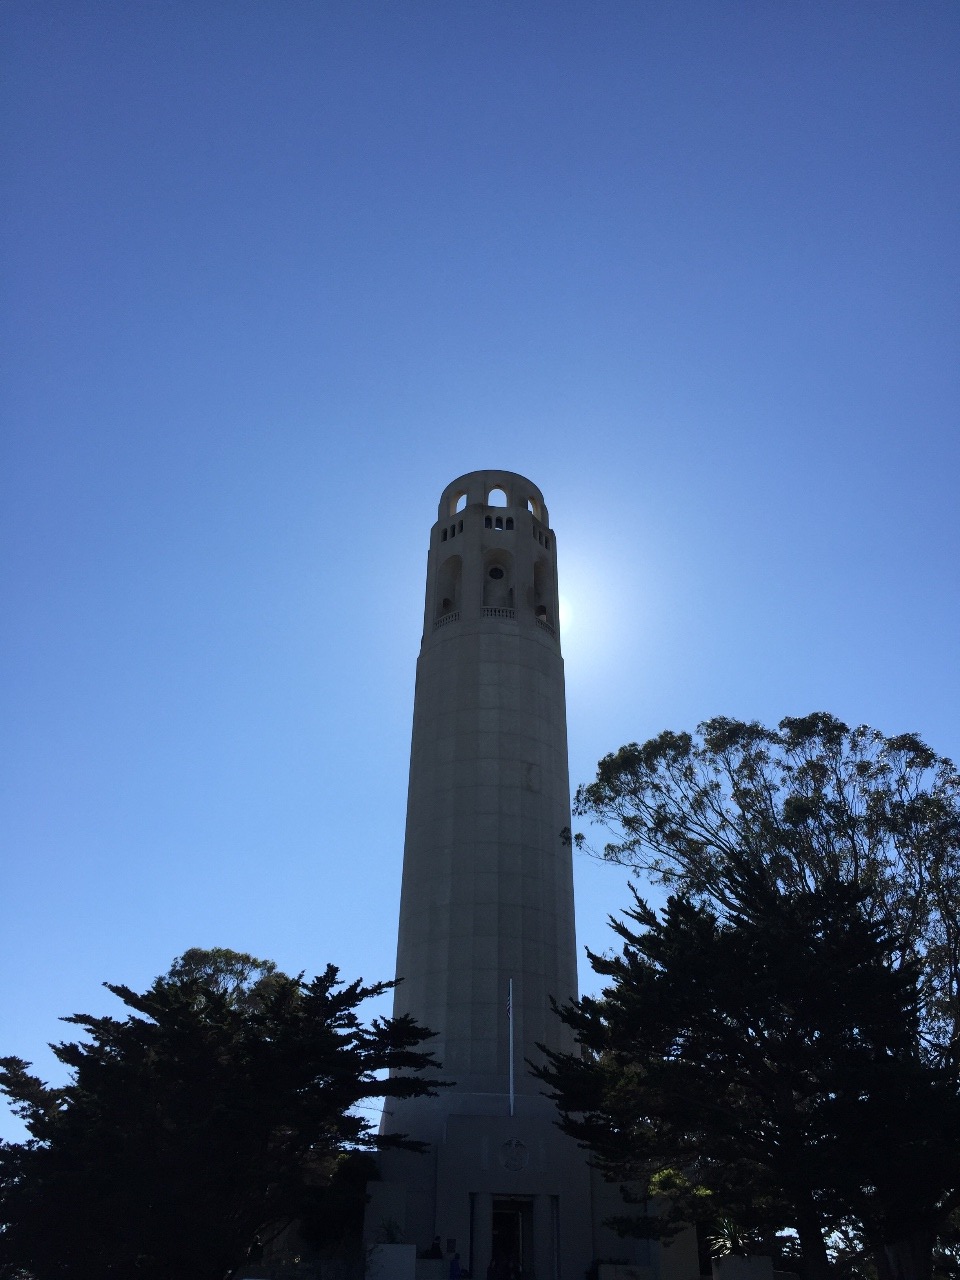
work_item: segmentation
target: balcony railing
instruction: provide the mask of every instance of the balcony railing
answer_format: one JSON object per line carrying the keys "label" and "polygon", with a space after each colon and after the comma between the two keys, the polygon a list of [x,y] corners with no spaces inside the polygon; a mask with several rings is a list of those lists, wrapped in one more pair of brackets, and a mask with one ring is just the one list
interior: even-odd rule
{"label": "balcony railing", "polygon": [[[481,611],[482,617],[513,621],[517,620],[515,608],[483,606]],[[459,621],[461,616],[460,610],[455,610],[447,613],[435,619],[432,628],[436,630],[448,624]],[[555,638],[557,629],[550,623],[541,618],[535,618],[537,625]]]}

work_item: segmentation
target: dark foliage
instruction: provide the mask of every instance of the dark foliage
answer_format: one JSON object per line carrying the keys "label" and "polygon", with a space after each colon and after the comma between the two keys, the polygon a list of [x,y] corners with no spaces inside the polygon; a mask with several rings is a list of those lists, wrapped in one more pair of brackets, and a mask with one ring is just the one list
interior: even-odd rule
{"label": "dark foliage", "polygon": [[338,1158],[329,1178],[321,1184],[308,1187],[298,1218],[298,1234],[308,1244],[333,1257],[360,1260],[362,1253],[362,1235],[367,1197],[366,1188],[369,1181],[378,1177],[378,1168],[372,1155],[361,1151],[348,1151]]}
{"label": "dark foliage", "polygon": [[69,1085],[48,1089],[15,1058],[0,1062],[0,1085],[28,1126],[32,1140],[0,1149],[0,1274],[64,1280],[90,1276],[167,1280],[190,1277],[222,1280],[241,1264],[258,1238],[296,1217],[344,1148],[377,1142],[354,1108],[374,1098],[430,1093],[432,1084],[420,1074],[437,1064],[421,1047],[427,1034],[408,1019],[360,1022],[356,1006],[392,984],[341,983],[333,966],[310,982],[277,973],[259,961],[240,982],[225,981],[222,964],[183,966],[182,960],[143,994],[106,984],[131,1012],[123,1020],[78,1015],[64,1020],[84,1030],[86,1040],[55,1045],[56,1056],[72,1070]]}
{"label": "dark foliage", "polygon": [[768,1247],[778,1226],[799,1231],[808,1273],[826,1270],[825,1236],[850,1241],[863,1266],[885,1280],[929,1277],[934,1241],[960,1200],[959,976],[960,972],[960,780],[954,768],[910,735],[894,738],[818,715],[782,722],[778,731],[724,719],[701,726],[701,738],[670,733],[602,760],[596,782],[578,792],[578,810],[615,826],[620,837],[603,856],[641,868],[677,891],[660,918],[638,900],[629,925],[615,925],[625,948],[617,959],[592,958],[611,984],[600,1001],[583,1000],[563,1014],[581,1037],[582,1059],[555,1057],[545,1076],[557,1091],[568,1129],[589,1145],[608,1172],[648,1193],[668,1193],[669,1209],[645,1229],[664,1230],[684,1218],[723,1217],[747,1243]]}

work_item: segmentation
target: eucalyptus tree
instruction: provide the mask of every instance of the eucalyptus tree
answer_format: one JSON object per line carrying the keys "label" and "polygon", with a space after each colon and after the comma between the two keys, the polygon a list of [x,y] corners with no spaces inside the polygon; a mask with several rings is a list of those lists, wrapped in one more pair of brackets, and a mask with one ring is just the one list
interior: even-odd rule
{"label": "eucalyptus tree", "polygon": [[676,1188],[686,1187],[687,1213],[698,1190],[764,1231],[778,1215],[804,1235],[808,1268],[826,1265],[821,1239],[835,1229],[860,1242],[882,1280],[920,1280],[929,1274],[934,1240],[960,1202],[960,781],[952,762],[936,755],[915,734],[892,737],[819,714],[782,720],[777,730],[720,717],[701,725],[697,735],[667,732],[642,745],[632,744],[600,761],[596,780],[577,792],[576,812],[607,825],[611,838],[599,855],[642,872],[674,895],[661,919],[639,901],[630,926],[621,924],[622,956],[593,962],[613,982],[600,1001],[585,1001],[565,1011],[584,1043],[579,1065],[555,1059],[548,1071],[571,1130],[590,1143],[608,1170],[664,1186],[673,1141]]}

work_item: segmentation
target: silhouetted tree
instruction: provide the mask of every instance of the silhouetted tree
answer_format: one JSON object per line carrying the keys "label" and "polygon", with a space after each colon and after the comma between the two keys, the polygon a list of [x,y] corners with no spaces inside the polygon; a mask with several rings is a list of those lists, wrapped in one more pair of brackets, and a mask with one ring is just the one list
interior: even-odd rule
{"label": "silhouetted tree", "polygon": [[960,778],[951,762],[936,756],[913,734],[892,738],[820,714],[781,722],[778,731],[721,718],[700,726],[700,738],[671,732],[603,759],[595,782],[577,792],[577,811],[615,826],[617,837],[603,856],[644,870],[677,891],[660,920],[639,900],[630,926],[620,925],[623,956],[594,962],[613,982],[600,1002],[583,1001],[566,1012],[587,1050],[580,1061],[555,1059],[549,1073],[572,1131],[589,1143],[610,1172],[674,1194],[677,1213],[694,1213],[697,1188],[748,1228],[768,1233],[778,1220],[799,1230],[808,1269],[824,1269],[823,1232],[846,1226],[868,1252],[881,1280],[926,1280],[937,1233],[960,1202],[960,999]]}
{"label": "silhouetted tree", "polygon": [[299,1237],[308,1245],[315,1246],[329,1256],[360,1261],[363,1251],[363,1230],[367,1196],[367,1182],[379,1176],[376,1162],[369,1152],[353,1150],[341,1154],[336,1161],[329,1178],[322,1183],[309,1188],[298,1216],[297,1228]]}
{"label": "silhouetted tree", "polygon": [[[543,1075],[556,1090],[567,1131],[593,1148],[604,1171],[664,1196],[663,1210],[642,1225],[668,1233],[683,1221],[729,1219],[743,1242],[767,1252],[779,1228],[797,1229],[807,1274],[822,1275],[828,1270],[823,1231],[837,1229],[854,1211],[867,1216],[876,1197],[863,1188],[905,1179],[914,1186],[899,1191],[903,1209],[921,1184],[925,1193],[955,1172],[960,1113],[951,1079],[943,1080],[915,1058],[917,1008],[915,972],[891,963],[891,942],[864,916],[856,890],[837,882],[781,895],[761,878],[746,872],[739,885],[740,906],[725,922],[709,907],[675,895],[659,917],[638,899],[626,922],[614,925],[625,946],[618,957],[591,957],[595,969],[613,981],[600,1000],[585,999],[563,1013],[585,1051],[580,1059],[555,1054]],[[915,1126],[921,1105],[929,1111],[922,1149],[915,1146]],[[895,1172],[890,1168],[889,1141],[902,1152]]]}
{"label": "silhouetted tree", "polygon": [[93,1277],[141,1277],[145,1280],[222,1280],[241,1264],[259,1237],[296,1218],[345,1148],[377,1144],[368,1124],[354,1108],[382,1096],[415,1096],[433,1091],[423,1072],[437,1065],[422,1045],[428,1033],[407,1018],[360,1022],[356,1007],[393,984],[342,983],[334,966],[309,982],[277,973],[269,963],[255,961],[238,981],[236,968],[252,958],[225,952],[192,952],[143,993],[106,983],[131,1013],[122,1019],[78,1015],[64,1020],[84,1029],[86,1040],[55,1045],[56,1056],[72,1070],[69,1084],[51,1089],[27,1072],[27,1064],[11,1057],[0,1061],[0,1085],[28,1126],[32,1139],[0,1148],[0,1273],[54,1280]]}

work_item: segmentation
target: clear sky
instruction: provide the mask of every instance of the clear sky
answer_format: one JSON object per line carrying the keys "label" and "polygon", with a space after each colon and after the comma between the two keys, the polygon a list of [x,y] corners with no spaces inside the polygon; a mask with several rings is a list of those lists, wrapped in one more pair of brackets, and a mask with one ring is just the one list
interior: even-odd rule
{"label": "clear sky", "polygon": [[[50,1071],[58,1015],[112,1008],[102,980],[145,986],[189,945],[236,947],[311,974],[333,960],[349,978],[393,976],[410,723],[428,533],[443,486],[471,468],[519,470],[543,489],[557,533],[565,627],[572,782],[586,781],[604,752],[720,713],[770,721],[820,708],[892,732],[916,729],[938,750],[960,759],[958,535],[960,7],[952,0],[269,0],[6,0],[0,8],[3,192],[0,531],[2,538],[2,827],[0,1047]],[[605,916],[626,902],[625,873],[577,859],[580,941],[606,947]]]}

